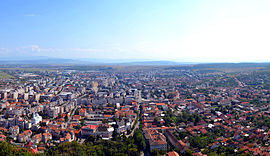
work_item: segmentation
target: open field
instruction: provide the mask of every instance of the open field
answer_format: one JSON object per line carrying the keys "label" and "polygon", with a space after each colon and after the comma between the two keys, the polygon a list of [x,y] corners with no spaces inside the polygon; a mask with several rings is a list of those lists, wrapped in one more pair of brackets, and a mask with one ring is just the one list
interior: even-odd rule
{"label": "open field", "polygon": [[13,76],[1,71],[0,72],[0,79],[8,79],[15,78]]}
{"label": "open field", "polygon": [[2,70],[6,71],[4,70],[9,71],[9,70],[12,71],[19,70],[25,72],[35,72],[50,71],[57,71],[55,69],[51,69],[41,68],[24,68],[16,67],[12,67],[10,68],[0,68],[0,70]]}

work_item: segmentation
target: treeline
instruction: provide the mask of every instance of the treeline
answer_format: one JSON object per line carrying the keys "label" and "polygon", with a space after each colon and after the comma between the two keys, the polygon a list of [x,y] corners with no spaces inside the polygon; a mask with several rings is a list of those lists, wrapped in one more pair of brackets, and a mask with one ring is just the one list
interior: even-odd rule
{"label": "treeline", "polygon": [[50,149],[43,154],[46,155],[55,155],[55,156],[59,155],[63,155],[70,156],[70,155],[75,156],[84,156],[88,155],[97,156],[106,155],[110,156],[115,155],[132,155],[137,156],[139,153],[138,146],[131,142],[129,143],[114,141],[109,141],[101,140],[94,144],[92,143],[86,143],[80,144],[76,141],[72,142],[63,143],[55,147]]}
{"label": "treeline", "polygon": [[175,115],[169,108],[169,112],[168,110],[163,118],[165,122],[165,126],[172,126],[172,124],[178,125],[179,124],[182,122],[186,123],[189,122],[193,122],[195,126],[196,125],[202,120],[202,119],[200,115],[196,113],[189,113],[185,111],[184,111],[181,113],[177,115]]}
{"label": "treeline", "polygon": [[0,155],[3,156],[26,156],[30,155],[29,156],[34,154],[35,153],[31,152],[31,149],[23,148],[19,148],[14,146],[9,143],[5,142],[0,142]]}
{"label": "treeline", "polygon": [[138,156],[140,153],[140,151],[144,151],[146,148],[146,146],[144,138],[140,130],[136,129],[134,133],[133,137],[126,138],[125,136],[120,137],[120,136],[115,137],[111,140],[102,140],[102,139],[98,137],[91,136],[82,144],[77,143],[79,142],[69,142],[60,144],[56,147],[50,148],[43,154],[45,155],[74,155],[74,156],[78,155],[82,156],[87,155],[99,156],[103,155],[110,156],[120,155],[125,156],[123,155]]}
{"label": "treeline", "polygon": [[[140,130],[136,129],[133,136],[128,138],[124,136],[120,137],[120,136],[115,137],[111,140],[103,140],[99,137],[90,136],[86,139],[84,143],[81,144],[76,141],[70,142],[62,143],[53,147],[48,148],[44,153],[39,153],[36,155],[52,156],[50,155],[56,156],[60,155],[69,156],[84,156],[88,155],[95,156],[115,156],[119,155],[123,156],[127,155],[132,156],[136,156],[140,155],[140,151],[146,150],[146,146],[145,142],[144,137]],[[21,148],[13,146],[6,142],[0,142],[0,156],[34,155],[31,149],[25,148]]]}

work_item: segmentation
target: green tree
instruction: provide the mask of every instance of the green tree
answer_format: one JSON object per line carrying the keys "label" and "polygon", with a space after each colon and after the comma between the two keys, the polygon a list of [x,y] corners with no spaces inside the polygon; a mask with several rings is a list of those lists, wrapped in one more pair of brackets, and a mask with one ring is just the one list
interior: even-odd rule
{"label": "green tree", "polygon": [[135,144],[138,145],[139,149],[143,151],[146,149],[146,145],[144,137],[142,133],[141,134],[141,130],[137,129],[134,131],[134,137],[133,135],[135,142]]}

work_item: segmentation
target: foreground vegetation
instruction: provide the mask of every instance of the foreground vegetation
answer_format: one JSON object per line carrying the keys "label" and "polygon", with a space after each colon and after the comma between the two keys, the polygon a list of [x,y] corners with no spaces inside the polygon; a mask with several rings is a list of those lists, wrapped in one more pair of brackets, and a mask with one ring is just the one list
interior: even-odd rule
{"label": "foreground vegetation", "polygon": [[[111,140],[102,140],[101,138],[97,137],[91,136],[88,138],[86,140],[83,144],[79,144],[77,141],[62,143],[54,147],[49,148],[43,153],[39,153],[36,155],[52,155],[56,156],[61,155],[68,156],[72,155],[73,156],[79,155],[80,156],[88,155],[99,156],[108,155],[106,156],[125,155],[136,156],[140,154],[140,151],[144,151],[146,148],[146,146],[144,138],[140,130],[136,129],[133,137],[126,138],[125,136],[119,137],[121,136],[116,136]],[[0,145],[0,155],[6,156],[17,155],[34,155],[34,153],[30,150],[32,149],[24,148],[20,148],[13,146],[10,144],[6,142],[1,142]]]}

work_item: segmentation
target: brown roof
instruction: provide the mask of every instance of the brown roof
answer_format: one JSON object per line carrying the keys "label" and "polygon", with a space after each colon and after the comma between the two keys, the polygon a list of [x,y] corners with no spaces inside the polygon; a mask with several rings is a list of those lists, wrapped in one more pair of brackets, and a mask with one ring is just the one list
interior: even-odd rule
{"label": "brown roof", "polygon": [[171,156],[179,156],[179,154],[177,152],[173,151],[170,152],[166,155]]}

